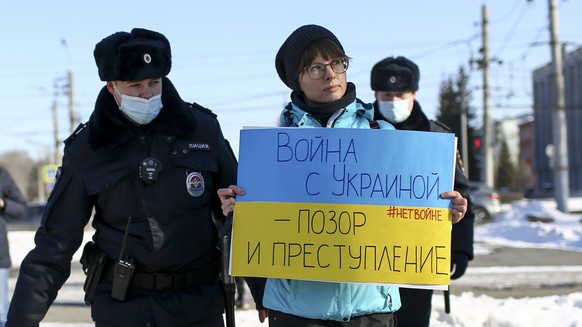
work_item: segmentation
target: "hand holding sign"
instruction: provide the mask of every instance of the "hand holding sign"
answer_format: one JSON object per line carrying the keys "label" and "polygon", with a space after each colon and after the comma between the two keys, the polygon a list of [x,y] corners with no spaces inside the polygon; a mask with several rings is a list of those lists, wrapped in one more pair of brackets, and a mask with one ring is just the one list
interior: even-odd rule
{"label": "hand holding sign", "polygon": [[467,199],[463,198],[461,194],[457,191],[451,191],[447,192],[444,192],[442,195],[443,198],[448,198],[452,199],[452,223],[454,224],[459,222],[464,216],[467,210],[468,203]]}

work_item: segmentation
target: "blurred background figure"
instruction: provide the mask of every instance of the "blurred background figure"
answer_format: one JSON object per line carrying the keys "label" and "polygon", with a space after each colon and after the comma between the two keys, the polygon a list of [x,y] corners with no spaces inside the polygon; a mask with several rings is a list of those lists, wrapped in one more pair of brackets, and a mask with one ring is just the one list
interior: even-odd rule
{"label": "blurred background figure", "polygon": [[0,167],[0,327],[4,327],[7,318],[8,306],[9,302],[8,289],[9,269],[11,266],[11,260],[9,250],[9,246],[7,234],[7,219],[18,219],[23,217],[26,209],[26,201],[22,193],[16,184],[13,178],[6,169]]}

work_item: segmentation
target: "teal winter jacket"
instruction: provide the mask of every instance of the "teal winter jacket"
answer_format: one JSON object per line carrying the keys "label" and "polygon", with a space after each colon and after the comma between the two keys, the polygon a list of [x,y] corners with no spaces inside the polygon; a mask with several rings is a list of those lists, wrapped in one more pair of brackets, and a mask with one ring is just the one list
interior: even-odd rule
{"label": "teal winter jacket", "polygon": [[[266,282],[263,301],[263,307],[306,318],[325,320],[331,320],[343,322],[348,321],[353,317],[370,314],[395,312],[401,305],[398,287],[393,286],[356,283],[325,282],[269,278]],[[306,112],[293,103],[289,103],[283,111],[280,118],[280,126],[285,127],[319,127],[342,128],[357,128],[368,129],[375,124],[371,122],[373,118],[373,106],[357,99],[345,107],[337,110],[325,124],[312,115]],[[380,128],[394,130],[393,126],[384,121],[377,121]]]}

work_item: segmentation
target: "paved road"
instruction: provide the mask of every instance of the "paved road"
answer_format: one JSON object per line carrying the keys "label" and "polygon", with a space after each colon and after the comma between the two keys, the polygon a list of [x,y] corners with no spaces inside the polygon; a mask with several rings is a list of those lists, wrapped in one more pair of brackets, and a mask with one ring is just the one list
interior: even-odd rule
{"label": "paved road", "polygon": [[[451,285],[451,293],[455,295],[468,291],[478,294],[484,294],[496,298],[505,298],[512,297],[517,298],[567,294],[582,291],[582,252],[577,252],[530,248],[519,248],[491,247],[477,244],[478,253],[471,263],[468,271],[461,279],[453,281]],[[83,297],[82,288],[84,277],[78,265],[74,270],[71,277],[60,292],[58,297],[43,322],[91,322],[89,308],[83,304]],[[13,288],[17,271],[12,271],[11,286]]]}
{"label": "paved road", "polygon": [[582,291],[582,252],[567,251],[536,248],[518,248],[496,247],[481,245],[476,245],[477,248],[486,249],[491,252],[482,255],[477,254],[466,274],[460,280],[453,280],[451,284],[451,293],[457,295],[467,291],[477,294],[484,294],[496,298],[506,298],[510,297],[517,298],[568,294]]}

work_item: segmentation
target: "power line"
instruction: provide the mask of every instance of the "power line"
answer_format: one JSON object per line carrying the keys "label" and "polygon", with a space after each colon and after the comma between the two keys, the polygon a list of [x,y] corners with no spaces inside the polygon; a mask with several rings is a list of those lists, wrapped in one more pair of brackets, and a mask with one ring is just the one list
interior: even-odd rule
{"label": "power line", "polygon": [[467,38],[454,41],[443,44],[438,46],[431,49],[429,49],[411,56],[411,57],[416,58],[421,58],[428,55],[434,55],[434,53],[442,51],[442,50],[450,48],[452,46],[456,46],[456,45],[469,43],[476,40],[480,38],[481,37],[477,34],[474,35]]}
{"label": "power line", "polygon": [[[509,41],[515,32],[517,28],[517,27],[522,20],[525,14],[527,9],[526,5],[525,5],[521,8],[523,8],[520,13],[518,19],[514,20],[513,24],[502,42],[500,47],[497,52],[499,57],[503,51]],[[525,4],[526,3],[522,1],[522,3],[524,3]]]}
{"label": "power line", "polygon": [[501,23],[502,22],[509,18],[514,12],[519,5],[524,3],[524,1],[522,0],[514,0],[514,5],[500,18],[496,19],[492,19],[488,22],[495,24]]}

